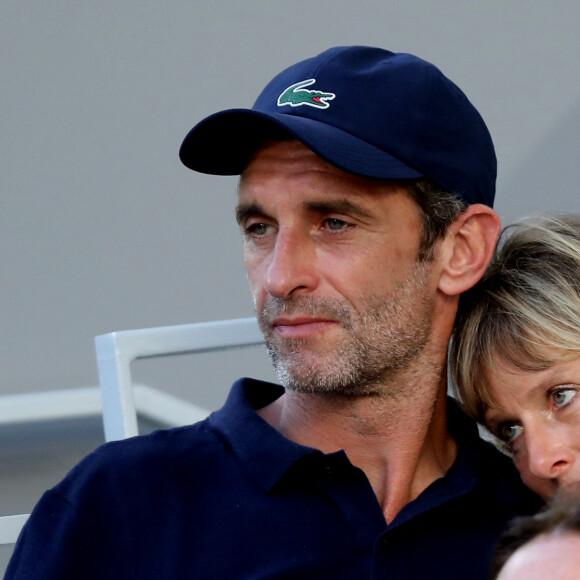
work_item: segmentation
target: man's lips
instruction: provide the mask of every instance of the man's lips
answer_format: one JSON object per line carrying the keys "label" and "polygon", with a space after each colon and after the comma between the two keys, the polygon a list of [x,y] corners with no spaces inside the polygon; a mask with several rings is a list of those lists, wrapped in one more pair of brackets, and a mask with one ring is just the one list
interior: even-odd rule
{"label": "man's lips", "polygon": [[272,328],[277,334],[283,338],[305,338],[324,331],[336,325],[337,321],[329,319],[305,317],[294,317],[290,318],[284,317],[277,317],[272,323]]}

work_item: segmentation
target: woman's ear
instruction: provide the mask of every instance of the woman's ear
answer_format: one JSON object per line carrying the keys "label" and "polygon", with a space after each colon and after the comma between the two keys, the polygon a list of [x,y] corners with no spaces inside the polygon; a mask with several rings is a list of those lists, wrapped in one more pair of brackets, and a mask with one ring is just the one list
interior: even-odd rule
{"label": "woman's ear", "polygon": [[499,234],[501,225],[499,215],[491,208],[481,204],[473,204],[461,213],[451,225],[440,247],[441,269],[438,287],[444,294],[451,296],[458,295],[472,287],[483,275],[493,255]]}

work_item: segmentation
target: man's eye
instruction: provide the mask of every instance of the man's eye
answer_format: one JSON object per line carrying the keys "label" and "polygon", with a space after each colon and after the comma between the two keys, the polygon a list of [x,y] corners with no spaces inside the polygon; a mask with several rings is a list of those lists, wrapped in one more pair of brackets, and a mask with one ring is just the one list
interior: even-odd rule
{"label": "man's eye", "polygon": [[551,397],[556,406],[559,408],[563,407],[569,404],[578,392],[574,389],[560,389],[552,392]]}
{"label": "man's eye", "polygon": [[260,236],[265,236],[268,232],[269,225],[264,223],[255,223],[246,227],[246,233],[251,235]]}
{"label": "man's eye", "polygon": [[523,426],[515,423],[507,422],[499,425],[496,432],[496,436],[501,440],[507,443],[513,442],[523,431]]}
{"label": "man's eye", "polygon": [[343,229],[347,227],[348,223],[343,220],[342,220],[335,218],[328,218],[323,221],[329,230],[338,231]]}

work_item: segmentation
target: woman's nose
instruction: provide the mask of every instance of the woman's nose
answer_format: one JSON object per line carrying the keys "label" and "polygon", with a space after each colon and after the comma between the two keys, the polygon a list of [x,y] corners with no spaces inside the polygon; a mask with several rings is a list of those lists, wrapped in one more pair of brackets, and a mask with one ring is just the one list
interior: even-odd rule
{"label": "woman's nose", "polygon": [[545,479],[559,479],[565,476],[569,472],[573,465],[575,460],[575,455],[561,430],[553,426],[543,426],[532,431],[528,429],[525,433],[528,462],[528,468],[531,473],[537,477]]}

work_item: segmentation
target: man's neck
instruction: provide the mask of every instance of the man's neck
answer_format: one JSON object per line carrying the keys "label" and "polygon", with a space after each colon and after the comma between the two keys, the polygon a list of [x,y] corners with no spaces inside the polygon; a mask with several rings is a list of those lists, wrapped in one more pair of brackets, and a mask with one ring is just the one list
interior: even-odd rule
{"label": "man's neck", "polygon": [[399,383],[397,391],[401,392],[400,381],[404,381],[407,388],[402,396],[393,397],[385,387],[383,395],[352,397],[323,394],[306,394],[289,391],[274,403],[260,411],[260,415],[286,437],[298,443],[319,449],[327,454],[343,449],[352,463],[365,472],[381,506],[386,520],[390,522],[405,505],[414,499],[435,480],[443,476],[455,460],[457,447],[447,428],[446,407],[445,368],[431,368],[428,373],[408,372],[396,379]]}

